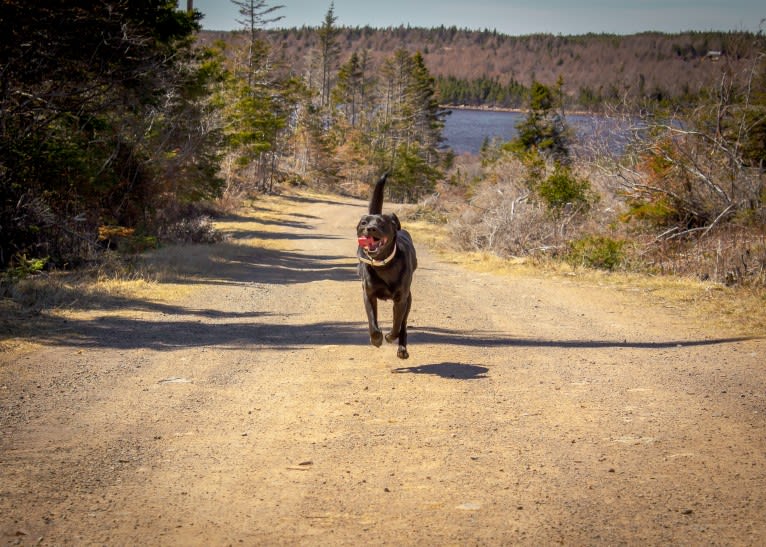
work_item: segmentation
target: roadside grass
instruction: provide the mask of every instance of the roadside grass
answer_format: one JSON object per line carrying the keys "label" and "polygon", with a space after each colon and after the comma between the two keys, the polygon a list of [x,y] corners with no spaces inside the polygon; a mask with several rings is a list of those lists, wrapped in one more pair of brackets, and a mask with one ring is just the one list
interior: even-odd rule
{"label": "roadside grass", "polygon": [[511,277],[544,277],[550,279],[566,280],[584,286],[591,286],[640,296],[643,303],[648,307],[656,305],[675,309],[690,321],[716,332],[753,336],[763,336],[766,332],[766,290],[746,287],[727,287],[723,284],[677,276],[614,272],[576,267],[561,261],[526,258],[503,258],[488,252],[474,252],[456,251],[449,241],[449,231],[446,226],[417,220],[409,221],[403,222],[418,244],[424,243],[442,259],[473,271]]}
{"label": "roadside grass", "polygon": [[[267,237],[269,233],[279,231],[283,220],[293,205],[282,197],[269,195],[245,202],[235,214],[226,216],[215,222],[215,228],[223,234],[223,241],[217,244],[171,244],[136,255],[125,255],[114,252],[103,253],[97,262],[71,271],[55,270],[32,275],[12,283],[1,283],[0,288],[0,352],[30,350],[35,347],[34,340],[36,334],[57,328],[68,319],[86,319],[98,316],[128,316],[153,304],[166,304],[190,297],[210,279],[215,278],[217,265],[236,260],[242,246],[281,251],[286,245],[282,240]],[[325,196],[302,193],[303,197],[329,199]],[[254,222],[258,230],[253,231]]]}

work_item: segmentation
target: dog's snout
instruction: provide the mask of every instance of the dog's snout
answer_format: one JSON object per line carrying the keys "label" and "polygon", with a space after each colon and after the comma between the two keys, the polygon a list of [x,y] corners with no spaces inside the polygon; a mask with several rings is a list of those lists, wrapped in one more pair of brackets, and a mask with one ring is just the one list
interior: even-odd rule
{"label": "dog's snout", "polygon": [[374,219],[367,217],[361,219],[358,225],[358,231],[360,234],[378,237],[382,234],[380,228],[376,223]]}

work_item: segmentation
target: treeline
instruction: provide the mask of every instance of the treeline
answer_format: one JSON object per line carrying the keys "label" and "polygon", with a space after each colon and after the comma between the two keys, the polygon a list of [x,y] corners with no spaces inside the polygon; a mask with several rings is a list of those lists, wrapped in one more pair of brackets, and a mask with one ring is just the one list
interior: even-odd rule
{"label": "treeline", "polygon": [[[522,36],[510,36],[491,30],[479,31],[449,27],[428,29],[403,27],[381,29],[368,27],[339,28],[338,43],[342,59],[356,50],[366,50],[372,63],[377,63],[400,48],[421,53],[428,68],[439,81],[439,100],[452,104],[476,104],[486,94],[490,99],[486,106],[516,106],[518,95],[513,89],[497,92],[497,88],[522,86],[528,89],[534,81],[554,86],[560,79],[564,82],[563,93],[570,108],[594,109],[616,98],[638,104],[645,100],[682,103],[715,86],[722,78],[743,73],[743,68],[759,54],[759,35],[746,32],[688,32],[673,34],[651,32],[629,35],[592,34],[576,36],[541,34]],[[268,30],[269,39],[299,74],[304,69],[313,45],[313,27]],[[230,38],[232,34],[211,32],[202,35]],[[488,83],[494,88],[487,93]]]}
{"label": "treeline", "polygon": [[451,76],[441,76],[436,79],[437,94],[441,103],[446,105],[478,107],[482,106],[519,109],[527,102],[528,94],[528,88],[513,79],[507,84],[501,83],[499,79],[484,77],[473,80],[466,80]]}

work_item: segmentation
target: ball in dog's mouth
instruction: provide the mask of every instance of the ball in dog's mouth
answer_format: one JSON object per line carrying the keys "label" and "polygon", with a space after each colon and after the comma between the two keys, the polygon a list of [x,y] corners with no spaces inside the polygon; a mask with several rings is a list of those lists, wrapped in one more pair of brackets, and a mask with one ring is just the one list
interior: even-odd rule
{"label": "ball in dog's mouth", "polygon": [[376,238],[372,236],[358,236],[358,245],[368,252],[375,252],[379,250],[386,242],[386,238],[380,239]]}

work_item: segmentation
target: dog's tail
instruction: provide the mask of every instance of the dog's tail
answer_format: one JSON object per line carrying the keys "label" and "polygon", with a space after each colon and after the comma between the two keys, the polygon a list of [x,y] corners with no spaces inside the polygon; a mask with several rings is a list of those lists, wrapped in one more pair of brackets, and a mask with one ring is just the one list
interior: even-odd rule
{"label": "dog's tail", "polygon": [[369,205],[369,214],[381,214],[382,210],[384,194],[384,186],[389,173],[387,171],[377,182],[372,195]]}

